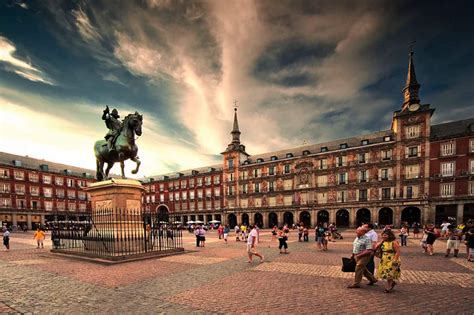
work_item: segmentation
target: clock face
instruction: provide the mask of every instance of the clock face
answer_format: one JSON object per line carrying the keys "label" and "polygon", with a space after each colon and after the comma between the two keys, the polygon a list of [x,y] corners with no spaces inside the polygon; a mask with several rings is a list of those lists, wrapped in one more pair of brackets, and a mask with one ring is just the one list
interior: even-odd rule
{"label": "clock face", "polygon": [[416,111],[420,108],[420,104],[411,104],[408,109],[411,111]]}

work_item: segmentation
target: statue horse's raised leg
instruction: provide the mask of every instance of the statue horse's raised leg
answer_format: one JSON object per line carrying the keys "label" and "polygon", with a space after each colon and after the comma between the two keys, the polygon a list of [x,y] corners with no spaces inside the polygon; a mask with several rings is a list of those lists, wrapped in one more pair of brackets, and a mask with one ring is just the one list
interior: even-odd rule
{"label": "statue horse's raised leg", "polygon": [[100,160],[101,159],[96,158],[96,176],[98,180],[99,181],[103,180],[105,176],[103,171],[104,161]]}
{"label": "statue horse's raised leg", "polygon": [[138,172],[141,162],[138,157],[139,156],[135,156],[137,157],[129,158],[136,163],[136,167],[133,171],[132,169],[132,174],[136,174]]}

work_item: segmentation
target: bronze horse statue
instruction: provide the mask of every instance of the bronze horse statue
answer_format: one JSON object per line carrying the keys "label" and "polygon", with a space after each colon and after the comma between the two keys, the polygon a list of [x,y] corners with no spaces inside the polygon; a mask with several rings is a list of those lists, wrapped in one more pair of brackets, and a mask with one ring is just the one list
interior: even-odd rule
{"label": "bronze horse statue", "polygon": [[[136,168],[132,170],[132,174],[136,174],[138,171],[141,163],[137,155],[138,149],[137,145],[135,143],[135,135],[141,136],[142,130],[143,116],[136,112],[134,114],[130,114],[125,117],[116,139],[115,140],[115,149],[109,149],[106,140],[99,140],[94,143],[94,151],[96,159],[96,177],[99,181],[107,179],[110,170],[116,162],[120,162],[122,178],[125,178],[124,169],[124,161],[130,159],[136,163]],[[107,166],[105,173],[103,169],[106,162]]]}

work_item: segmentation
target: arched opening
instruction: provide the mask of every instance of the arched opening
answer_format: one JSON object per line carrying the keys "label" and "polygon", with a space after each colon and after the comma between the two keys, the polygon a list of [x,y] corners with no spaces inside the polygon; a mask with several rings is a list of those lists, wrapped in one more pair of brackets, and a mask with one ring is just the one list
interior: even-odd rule
{"label": "arched opening", "polygon": [[169,212],[167,207],[163,205],[159,205],[157,209],[157,216],[158,222],[169,222]]}
{"label": "arched opening", "polygon": [[453,204],[454,205],[440,205],[436,206],[435,215],[435,224],[438,225],[442,224],[444,221],[452,223],[456,222],[457,218],[457,205]]}
{"label": "arched opening", "polygon": [[272,212],[268,215],[269,228],[273,228],[274,226],[278,226],[278,217],[276,213]]}
{"label": "arched opening", "polygon": [[284,215],[283,219],[284,223],[285,224],[286,224],[290,227],[292,226],[294,222],[293,213],[289,212],[285,212]]}
{"label": "arched opening", "polygon": [[421,212],[419,208],[415,207],[408,207],[402,210],[401,218],[401,222],[406,222],[410,225],[412,225],[414,222],[421,223]]}
{"label": "arched opening", "polygon": [[379,219],[378,224],[384,226],[393,224],[393,210],[390,208],[388,208],[384,207],[386,208],[381,208],[379,211]]}
{"label": "arched opening", "polygon": [[254,218],[254,224],[255,224],[260,228],[264,227],[263,226],[263,218],[262,214],[258,213],[255,213]]}
{"label": "arched opening", "polygon": [[369,209],[365,208],[362,208],[357,211],[356,216],[357,226],[361,226],[363,224],[371,223],[371,213]]}
{"label": "arched opening", "polygon": [[328,223],[329,221],[329,212],[325,210],[322,210],[318,212],[317,217],[317,223]]}
{"label": "arched opening", "polygon": [[336,226],[339,227],[348,227],[349,225],[349,214],[348,210],[344,209],[341,209],[337,211],[336,216]]}
{"label": "arched opening", "polygon": [[300,223],[301,223],[306,227],[310,228],[311,226],[311,217],[310,213],[306,211],[302,211],[300,214],[299,219]]}
{"label": "arched opening", "polygon": [[463,221],[466,222],[470,220],[474,219],[474,204],[465,204],[463,210]]}
{"label": "arched opening", "polygon": [[242,215],[242,224],[248,226],[249,224],[249,215],[245,213],[243,214]]}
{"label": "arched opening", "polygon": [[236,214],[229,214],[227,218],[228,223],[230,228],[234,229],[233,228],[237,225],[237,219],[235,215]]}
{"label": "arched opening", "polygon": [[187,221],[188,223],[188,217],[189,216],[185,215],[184,214],[182,222],[184,225]]}

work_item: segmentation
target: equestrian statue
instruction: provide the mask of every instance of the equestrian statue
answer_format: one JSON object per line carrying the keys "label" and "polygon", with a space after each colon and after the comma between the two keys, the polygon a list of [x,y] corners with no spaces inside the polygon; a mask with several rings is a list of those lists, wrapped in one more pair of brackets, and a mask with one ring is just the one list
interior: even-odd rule
{"label": "equestrian statue", "polygon": [[[94,147],[97,168],[96,171],[96,178],[100,181],[108,179],[109,171],[116,162],[120,162],[122,178],[125,178],[124,169],[124,161],[130,159],[136,163],[136,168],[132,170],[132,174],[136,174],[141,163],[137,155],[138,148],[135,142],[135,135],[141,136],[142,130],[143,116],[137,112],[128,115],[120,122],[118,111],[114,108],[111,113],[107,105],[102,116],[102,120],[104,120],[106,125],[109,130],[105,136],[105,140],[99,140],[95,142]],[[107,165],[105,172],[103,170],[105,162]]]}

